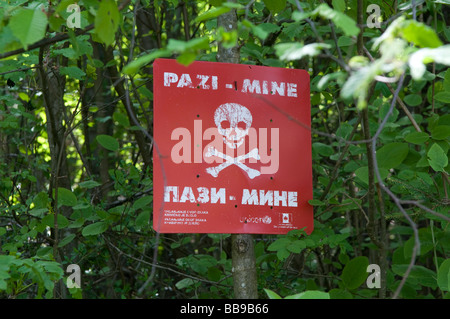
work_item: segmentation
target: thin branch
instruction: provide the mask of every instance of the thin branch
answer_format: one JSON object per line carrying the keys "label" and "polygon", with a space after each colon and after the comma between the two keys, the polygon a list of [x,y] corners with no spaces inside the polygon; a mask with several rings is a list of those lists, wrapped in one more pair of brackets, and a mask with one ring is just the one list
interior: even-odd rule
{"label": "thin branch", "polygon": [[117,247],[109,241],[102,235],[102,236],[107,244],[111,246],[115,249],[122,255],[126,257],[147,265],[153,267],[153,268],[157,268],[169,271],[181,276],[189,278],[198,281],[220,286],[229,287],[229,285],[220,284],[220,283],[212,281],[202,278],[193,276],[176,270],[169,267],[161,266],[160,264],[156,263],[149,262],[135,257],[126,253],[119,248]]}
{"label": "thin branch", "polygon": [[189,29],[190,25],[188,11],[187,13],[186,1],[184,1],[180,4],[182,8],[183,24],[184,24],[185,40],[185,41],[189,41],[191,39]]}
{"label": "thin branch", "polygon": [[[330,175],[330,179],[327,186],[323,192],[320,198],[321,201],[325,199],[325,198],[332,186],[338,174],[338,169],[348,150],[351,144],[347,143],[342,151],[340,156],[334,167],[332,172]],[[351,140],[356,132],[361,120],[361,116],[359,116],[357,121],[354,126],[352,131],[350,134],[348,139]]]}
{"label": "thin branch", "polygon": [[[410,262],[406,271],[398,287],[393,296],[393,300],[397,298],[407,279],[415,263],[416,257],[420,249],[420,243],[417,224],[416,225],[409,215],[404,209],[399,198],[395,194],[391,192],[389,188],[385,186],[382,179],[378,168],[376,156],[376,146],[374,142],[372,145],[372,152],[373,156],[375,173],[378,179],[379,184],[382,189],[388,194],[397,206],[403,215],[410,225],[413,230],[414,236],[414,245]],[[382,122],[373,137],[374,139],[378,139],[378,138],[392,113],[396,103],[397,98],[403,86],[404,79],[405,75],[402,74],[393,97],[390,108]]]}
{"label": "thin branch", "polygon": [[[421,132],[422,131],[409,110],[400,97],[397,95],[396,99],[402,109],[405,113],[417,132]],[[388,88],[392,94],[394,94],[394,90],[390,84],[391,82],[391,78],[381,77],[382,81],[381,82],[385,83]],[[369,59],[373,62],[374,60],[373,56],[371,54],[365,46],[363,46],[364,53],[366,54]],[[380,78],[376,78],[376,80],[380,81]],[[389,79],[388,82],[384,80]]]}
{"label": "thin branch", "polygon": [[[334,57],[328,49],[324,49],[325,52],[327,56],[331,58],[339,64],[342,68],[348,72],[352,71],[351,70],[349,66],[342,60]],[[320,43],[326,43],[320,35],[314,23],[311,19],[307,18],[305,20],[310,26],[314,34]],[[300,4],[298,0],[296,0],[296,5],[298,10],[303,13],[304,11]],[[334,23],[330,21],[330,24]]]}
{"label": "thin branch", "polygon": [[[117,81],[113,84],[117,91],[124,91],[123,94],[124,95],[122,101],[126,108],[129,117],[133,123],[133,125],[137,126],[140,130],[151,142],[153,148],[157,153],[158,159],[161,167],[161,171],[163,176],[163,190],[165,190],[167,186],[167,180],[164,168],[163,159],[162,161],[163,156],[157,144],[147,130],[142,127],[139,122],[132,108],[131,103],[129,87],[128,78],[122,77],[118,77]],[[155,244],[153,254],[153,259],[157,261],[158,253],[158,248],[160,239],[160,235],[159,231],[164,210],[164,202],[163,202],[158,212],[159,216],[158,223],[155,227],[156,231],[157,230],[155,238]],[[146,281],[143,286],[139,289],[138,294],[141,294],[148,284],[148,283],[152,281],[157,267],[156,264],[153,264],[149,278]],[[132,52],[134,48],[130,46],[130,51]],[[124,80],[124,87],[120,84]],[[133,23],[133,27],[135,28],[135,23]],[[116,73],[117,73],[117,70],[112,70]],[[133,34],[134,34],[134,29],[132,30]],[[144,152],[144,149],[140,150]]]}
{"label": "thin branch", "polygon": [[36,67],[30,67],[19,69],[18,69],[7,71],[0,73],[0,76],[12,73],[18,72],[22,72],[38,68],[38,66],[34,66]]}

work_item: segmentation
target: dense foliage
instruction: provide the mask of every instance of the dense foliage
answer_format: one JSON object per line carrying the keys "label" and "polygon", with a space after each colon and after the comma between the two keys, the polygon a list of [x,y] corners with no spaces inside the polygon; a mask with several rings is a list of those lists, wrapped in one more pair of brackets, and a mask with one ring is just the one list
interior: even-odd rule
{"label": "dense foliage", "polygon": [[[75,1],[17,0],[0,2],[0,298],[228,298],[233,296],[229,234],[156,234],[152,229],[152,61],[158,57],[171,57],[186,65],[195,60],[216,61],[217,45],[240,46],[240,63],[306,69],[311,77],[312,130],[314,183],[315,231],[308,237],[298,230],[283,236],[254,236],[260,297],[335,298],[449,298],[450,280],[449,180],[450,116],[450,39],[450,1],[381,1],[343,0],[321,1],[269,0],[226,2],[219,0],[200,1],[182,0],[87,0]],[[70,263],[81,266],[82,289],[65,287]],[[227,31],[217,23],[217,16],[234,9],[238,18],[237,30]],[[371,288],[366,285],[369,263],[381,266],[381,288]]]}

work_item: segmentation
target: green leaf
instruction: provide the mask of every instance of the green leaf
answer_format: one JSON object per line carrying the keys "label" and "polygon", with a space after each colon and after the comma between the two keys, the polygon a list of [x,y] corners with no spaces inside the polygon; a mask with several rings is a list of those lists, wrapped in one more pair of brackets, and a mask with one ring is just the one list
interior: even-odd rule
{"label": "green leaf", "polygon": [[0,270],[5,270],[9,268],[11,264],[14,264],[14,262],[16,259],[16,257],[15,256],[7,255],[0,255]]}
{"label": "green leaf", "polygon": [[334,152],[332,147],[323,143],[317,142],[316,142],[312,144],[312,149],[316,152],[322,156],[327,157],[328,157],[335,153]]}
{"label": "green leaf", "polygon": [[344,0],[332,0],[332,4],[334,9],[340,12],[344,12],[346,9],[346,1]]}
{"label": "green leaf", "polygon": [[119,25],[120,17],[120,13],[114,0],[102,0],[97,11],[95,19],[95,26],[94,31],[97,35],[100,40],[107,46],[111,45],[115,39],[115,34],[118,29]]}
{"label": "green leaf", "polygon": [[437,48],[443,44],[435,32],[432,28],[420,22],[413,20],[408,20],[410,21],[405,21],[401,30],[402,35],[407,41],[411,42],[420,47]]}
{"label": "green leaf", "polygon": [[284,248],[291,243],[291,240],[287,238],[283,237],[278,239],[269,245],[267,249],[270,251],[277,251],[283,248]]}
{"label": "green leaf", "polygon": [[98,235],[104,232],[108,229],[108,223],[101,221],[103,222],[98,222],[85,226],[82,231],[82,235],[85,236],[89,236]]}
{"label": "green leaf", "polygon": [[[409,279],[417,280],[422,286],[429,287],[435,289],[437,286],[436,278],[437,276],[435,272],[429,269],[419,265],[414,265],[411,269],[409,275]],[[409,266],[410,265],[404,264],[392,264],[392,271],[396,274],[400,276],[404,276]]]}
{"label": "green leaf", "polygon": [[297,241],[294,241],[290,244],[287,246],[287,250],[293,253],[295,253],[299,254],[302,250],[306,248],[306,245],[304,241],[300,240],[295,240]]}
{"label": "green leaf", "polygon": [[49,198],[47,193],[43,191],[39,192],[33,199],[34,209],[41,209],[46,208],[47,210],[48,201],[49,203]]}
{"label": "green leaf", "polygon": [[439,267],[437,274],[437,283],[439,287],[442,291],[450,291],[450,259],[446,259]]}
{"label": "green leaf", "polygon": [[276,253],[277,257],[280,261],[282,261],[289,257],[291,253],[287,248],[282,248],[276,251],[278,252]]}
{"label": "green leaf", "polygon": [[[413,5],[413,0],[408,0],[401,4],[399,4],[398,8],[400,11],[404,11],[412,9]],[[414,0],[414,4],[417,6],[418,6],[425,2],[425,0]]]}
{"label": "green leaf", "polygon": [[434,99],[437,101],[444,103],[450,103],[450,92],[448,91],[442,91],[440,92],[439,92],[434,95]]}
{"label": "green leaf", "polygon": [[330,299],[353,299],[353,298],[352,294],[348,291],[343,289],[333,289],[329,291],[330,297]]}
{"label": "green leaf", "polygon": [[8,25],[14,35],[18,38],[25,49],[31,44],[36,42],[44,38],[48,22],[46,14],[40,8],[33,9],[19,8],[17,13],[12,16]]}
{"label": "green leaf", "polygon": [[145,210],[137,216],[135,220],[135,225],[138,227],[143,227],[148,225],[149,224],[150,214],[150,210]]}
{"label": "green leaf", "polygon": [[269,289],[264,288],[264,290],[269,298],[270,299],[283,299],[278,294],[273,291]]}
{"label": "green leaf", "polygon": [[118,141],[114,138],[108,135],[98,135],[96,138],[97,142],[106,149],[112,151],[116,151],[119,149],[119,145]]}
{"label": "green leaf", "polygon": [[[130,124],[128,117],[124,114],[119,112],[114,112],[113,117],[113,119],[119,123],[121,125],[126,128],[127,128],[131,125]],[[147,89],[143,87],[143,91],[145,89]]]}
{"label": "green leaf", "polygon": [[424,143],[429,139],[429,135],[427,133],[423,132],[413,132],[411,133],[410,133],[405,136],[405,140],[410,143],[420,145]]}
{"label": "green leaf", "polygon": [[85,222],[85,218],[80,218],[76,220],[69,224],[68,228],[81,228],[79,227],[83,226],[84,222]]}
{"label": "green leaf", "polygon": [[281,27],[275,24],[271,23],[262,23],[258,25],[260,28],[269,34],[272,33],[279,31],[281,28]]}
{"label": "green leaf", "polygon": [[76,205],[77,203],[77,198],[73,192],[72,191],[65,188],[60,188],[62,187],[58,188],[58,206],[69,206],[71,207]]}
{"label": "green leaf", "polygon": [[70,39],[72,46],[72,50],[73,50],[75,55],[74,55],[70,58],[75,59],[76,59],[84,55],[85,55],[89,56],[93,54],[93,48],[91,43],[90,42],[90,36],[86,35],[82,36],[77,36],[70,31],[69,32]]}
{"label": "green leaf", "polygon": [[283,10],[286,6],[286,0],[263,0],[264,3],[267,9],[273,14],[275,14]]}
{"label": "green leaf", "polygon": [[[245,21],[244,25],[250,28],[251,28],[252,33],[262,40],[264,41],[269,35],[270,33],[265,30],[259,26],[253,24],[248,21]],[[260,56],[260,55],[259,51],[257,54]],[[252,53],[256,53],[257,52],[253,51]]]}
{"label": "green leaf", "polygon": [[443,115],[438,118],[438,125],[449,125],[450,127],[450,114],[445,114],[447,115]]}
{"label": "green leaf", "polygon": [[436,171],[446,172],[444,168],[448,165],[448,158],[443,149],[436,143],[434,143],[430,148],[427,154],[427,157],[429,165]]}
{"label": "green leaf", "polygon": [[311,199],[313,200],[309,200],[308,203],[313,206],[321,206],[325,205],[325,203],[321,201],[316,199]]}
{"label": "green leaf", "polygon": [[347,47],[355,44],[355,40],[353,38],[346,36],[340,36],[338,40],[338,46],[341,47]]}
{"label": "green leaf", "polygon": [[182,289],[186,288],[196,283],[197,282],[190,278],[185,278],[179,281],[175,284],[176,288],[181,290]]}
{"label": "green leaf", "polygon": [[306,291],[298,294],[287,296],[283,299],[330,299],[330,297],[329,293],[324,292],[320,291],[310,290],[311,291]]}
{"label": "green leaf", "polygon": [[334,81],[340,82],[340,80],[345,78],[345,74],[342,72],[336,72],[334,73],[327,74],[323,76],[322,76],[317,85],[318,90],[320,90],[324,89],[329,82]]}
{"label": "green leaf", "polygon": [[[374,49],[380,46],[380,44],[388,40],[393,40],[397,37],[401,37],[407,41],[411,42],[420,47],[427,48],[437,48],[443,45],[433,28],[415,20],[406,20],[405,16],[401,16],[390,23],[390,24],[383,34],[375,41],[372,48]],[[389,43],[391,44],[394,42],[392,41]]]}
{"label": "green leaf", "polygon": [[357,26],[355,21],[351,18],[345,14],[336,10],[334,10],[324,3],[323,3],[314,10],[313,15],[319,14],[323,18],[332,20],[335,25],[343,31],[346,36],[355,36],[359,34],[360,30]]}
{"label": "green leaf", "polygon": [[193,52],[184,52],[178,56],[176,60],[179,63],[183,65],[187,66],[193,62],[194,62],[197,56],[197,54]]}
{"label": "green leaf", "polygon": [[73,241],[73,240],[76,236],[75,234],[71,234],[67,236],[62,240],[58,243],[58,247],[60,248],[65,246],[71,242]]}
{"label": "green leaf", "polygon": [[[366,166],[356,169],[355,172],[354,172],[357,177],[366,184],[370,183],[369,182],[368,178],[368,167]],[[379,168],[380,175],[383,181],[389,174],[389,173],[388,169],[384,168]],[[375,182],[378,182],[378,179],[375,173],[374,172]]]}
{"label": "green leaf", "polygon": [[222,27],[218,27],[216,33],[216,40],[221,43],[224,48],[229,49],[235,46],[236,46],[238,39],[238,34],[237,30],[232,30],[228,32]]}
{"label": "green leaf", "polygon": [[443,140],[447,139],[448,136],[450,136],[450,126],[446,125],[436,125],[431,131],[431,136],[436,140]]}
{"label": "green leaf", "polygon": [[222,275],[222,271],[219,269],[215,267],[212,267],[208,268],[208,275],[207,275],[209,280],[212,281],[217,282],[221,279]]}
{"label": "green leaf", "polygon": [[[66,217],[61,214],[58,214],[57,216],[57,220],[58,228],[60,229],[65,228],[69,225],[69,221]],[[55,227],[54,220],[54,214],[52,213],[53,214],[49,214],[42,218],[41,222],[45,225],[50,227],[53,228]]]}
{"label": "green leaf", "polygon": [[421,95],[417,94],[411,94],[404,97],[404,99],[405,103],[412,107],[414,107],[419,105],[422,103],[422,99]]}
{"label": "green leaf", "polygon": [[158,58],[169,57],[173,53],[169,50],[162,50],[160,49],[140,57],[126,65],[123,69],[122,71],[124,74],[131,75],[138,73],[139,69],[146,65],[147,64]]}
{"label": "green leaf", "polygon": [[444,76],[443,87],[444,91],[446,91],[450,92],[450,69],[446,69],[448,70],[446,71]]}
{"label": "green leaf", "polygon": [[153,196],[149,195],[145,196],[144,196],[135,201],[132,207],[133,210],[141,209],[142,208],[150,205],[150,204],[153,200]]}
{"label": "green leaf", "polygon": [[368,275],[367,270],[369,263],[368,258],[364,256],[360,256],[353,259],[348,262],[344,268],[341,277],[345,286],[349,289],[357,289],[360,285],[364,283]]}
{"label": "green leaf", "polygon": [[83,188],[89,189],[97,187],[101,185],[101,184],[95,181],[91,180],[87,181],[86,181],[79,183],[79,186]]}
{"label": "green leaf", "polygon": [[275,47],[276,54],[278,55],[281,60],[289,61],[302,59],[303,57],[308,56],[313,57],[320,54],[321,50],[331,48],[331,45],[324,43],[314,43],[303,45],[297,42],[292,43],[284,43],[276,44]]}
{"label": "green leaf", "polygon": [[353,98],[357,98],[358,102],[357,106],[361,109],[365,107],[367,103],[366,98],[369,85],[370,85],[375,77],[378,73],[378,69],[379,67],[378,63],[374,62],[367,66],[359,69],[352,73],[352,74],[347,80],[342,88],[341,93],[342,98],[347,99]]}
{"label": "green leaf", "polygon": [[199,38],[196,38],[188,41],[184,41],[173,39],[169,39],[168,46],[167,44],[167,49],[173,52],[180,53],[182,53],[188,50],[193,51],[197,50],[208,49],[210,48],[209,43],[209,38],[207,37],[203,37]]}
{"label": "green leaf", "polygon": [[217,7],[222,5],[225,0],[208,0],[209,5]]}
{"label": "green leaf", "polygon": [[213,9],[211,9],[197,17],[196,18],[194,21],[197,23],[215,18],[221,15],[230,11],[232,9],[231,8],[223,6],[219,7],[217,7]]}
{"label": "green leaf", "polygon": [[69,66],[71,67],[61,67],[60,69],[60,73],[64,75],[66,75],[72,78],[78,79],[79,80],[83,80],[86,75],[86,73],[79,68],[74,66]]}
{"label": "green leaf", "polygon": [[205,50],[210,48],[209,41],[209,37],[203,37],[201,38],[196,38],[188,41],[184,41],[173,39],[169,39],[167,47],[167,51],[168,50],[173,53],[181,53],[177,58],[177,62],[181,64],[186,66],[193,62],[197,58],[197,53],[201,50]]}
{"label": "green leaf", "polygon": [[420,49],[411,55],[408,62],[411,70],[411,75],[415,81],[416,80],[421,79],[425,73],[426,69],[425,64],[433,62],[440,63],[445,65],[450,66],[450,45],[444,45],[437,48],[432,49],[426,48]]}
{"label": "green leaf", "polygon": [[387,169],[394,168],[400,165],[407,156],[409,151],[408,144],[404,143],[395,142],[387,144],[382,147],[376,152],[376,156],[378,165],[378,167]]}
{"label": "green leaf", "polygon": [[64,272],[59,263],[52,261],[37,261],[36,264],[38,266],[42,266],[46,271],[52,273],[60,275],[58,276],[63,276]]}

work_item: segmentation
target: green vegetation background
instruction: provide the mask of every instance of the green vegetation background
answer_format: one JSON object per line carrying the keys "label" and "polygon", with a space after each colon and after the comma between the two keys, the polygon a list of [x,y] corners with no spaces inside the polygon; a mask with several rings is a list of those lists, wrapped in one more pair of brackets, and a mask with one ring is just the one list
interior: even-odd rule
{"label": "green vegetation background", "polygon": [[[186,65],[195,60],[216,61],[218,42],[227,47],[240,46],[240,63],[306,69],[311,75],[311,88],[314,191],[315,231],[308,237],[298,230],[283,236],[254,235],[259,298],[449,298],[450,281],[449,178],[450,118],[450,1],[381,1],[341,0],[323,1],[265,0],[236,2],[176,0],[113,1],[79,0],[80,20],[69,0],[57,1],[0,1],[0,298],[233,298],[229,234],[156,234],[152,229],[152,61],[158,57],[171,57]],[[237,13],[238,28],[228,32],[217,24],[217,16],[232,10]],[[81,269],[82,287],[67,289],[67,265],[78,264]],[[381,288],[369,288],[366,281],[371,282],[369,263],[381,266]]]}

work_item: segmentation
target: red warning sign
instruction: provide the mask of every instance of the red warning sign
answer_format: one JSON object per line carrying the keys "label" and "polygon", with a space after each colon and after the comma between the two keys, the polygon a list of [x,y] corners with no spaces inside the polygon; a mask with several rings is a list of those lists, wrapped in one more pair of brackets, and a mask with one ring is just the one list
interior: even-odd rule
{"label": "red warning sign", "polygon": [[153,229],[163,233],[239,233],[282,234],[294,229],[304,229],[309,234],[313,229],[313,209],[307,201],[313,199],[310,118],[310,86],[308,73],[303,70],[209,62],[195,62],[186,67],[170,59],[157,59],[153,65],[154,95],[154,147],[153,151],[154,179]]}

